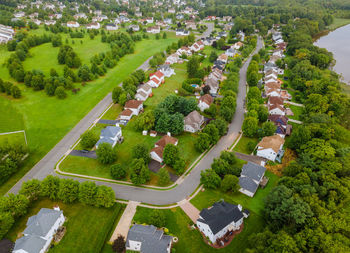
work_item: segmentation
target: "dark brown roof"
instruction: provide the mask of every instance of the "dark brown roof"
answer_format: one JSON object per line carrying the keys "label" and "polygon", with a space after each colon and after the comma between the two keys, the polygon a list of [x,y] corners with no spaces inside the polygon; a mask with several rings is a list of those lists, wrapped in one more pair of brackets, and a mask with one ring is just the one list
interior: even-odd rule
{"label": "dark brown roof", "polygon": [[154,152],[161,158],[163,158],[163,153],[164,147],[159,146],[154,148],[150,151],[153,152]]}
{"label": "dark brown roof", "polygon": [[211,105],[213,101],[214,100],[212,96],[208,94],[204,94],[206,95],[201,96],[199,100],[199,101],[204,102],[209,105]]}
{"label": "dark brown roof", "polygon": [[124,108],[128,108],[137,109],[139,106],[140,105],[144,102],[136,100],[135,100],[131,100],[127,101]]}
{"label": "dark brown roof", "polygon": [[127,109],[123,110],[120,114],[120,116],[131,116],[133,112],[129,109]]}
{"label": "dark brown roof", "polygon": [[278,97],[269,97],[269,104],[274,105],[283,105],[284,101],[282,98]]}
{"label": "dark brown roof", "polygon": [[167,144],[174,144],[174,145],[176,144],[178,140],[176,138],[166,135],[165,135],[157,142],[156,143],[157,146],[160,146],[164,148]]}

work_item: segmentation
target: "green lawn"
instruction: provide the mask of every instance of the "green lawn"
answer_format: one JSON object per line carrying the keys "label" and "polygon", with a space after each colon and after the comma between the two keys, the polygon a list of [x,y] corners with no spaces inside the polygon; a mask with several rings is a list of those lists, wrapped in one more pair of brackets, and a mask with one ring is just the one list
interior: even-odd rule
{"label": "green lawn", "polygon": [[4,144],[15,145],[13,144],[17,145],[17,144],[25,146],[25,139],[23,131],[18,133],[14,133],[5,135],[0,135],[0,146]]}
{"label": "green lawn", "polygon": [[328,29],[333,30],[334,30],[338,28],[344,26],[348,24],[350,24],[350,19],[336,18],[334,18],[334,22],[329,26],[328,25]]}
{"label": "green lawn", "polygon": [[[17,100],[10,100],[2,95],[0,98],[0,105],[6,105],[5,107],[0,106],[1,121],[0,126],[2,132],[13,130],[14,125],[25,126],[29,145],[31,152],[29,159],[27,159],[23,169],[18,172],[6,183],[0,187],[0,195],[4,194],[36,163],[69,131],[102,99],[117,85],[130,74],[146,60],[155,53],[164,50],[169,45],[177,40],[174,34],[166,39],[154,40],[144,40],[136,43],[135,52],[131,55],[127,55],[120,60],[115,68],[109,70],[105,76],[94,81],[87,83],[86,87],[81,87],[81,91],[75,95],[68,93],[68,97],[62,101],[54,97],[49,97],[42,91],[36,92],[22,84],[20,86],[23,97]],[[14,114],[8,112],[8,108],[15,112]],[[11,106],[6,106],[9,102]]]}
{"label": "green lawn", "polygon": [[264,204],[264,199],[271,190],[277,183],[279,178],[274,174],[266,170],[265,174],[269,179],[268,183],[264,189],[259,188],[253,198],[247,196],[239,192],[233,194],[231,193],[223,193],[219,190],[213,190],[207,189],[203,192],[200,192],[196,197],[191,200],[191,203],[195,206],[200,210],[207,207],[212,205],[215,202],[221,199],[223,199],[228,202],[238,204],[242,204],[243,208],[247,208],[248,210],[257,214],[262,215]]}
{"label": "green lawn", "polygon": [[293,119],[297,120],[301,120],[300,118],[303,114],[304,107],[301,107],[293,105],[289,105],[286,107],[289,107],[292,111],[294,114],[294,116],[289,116],[287,117]]}
{"label": "green lawn", "polygon": [[255,147],[258,142],[258,138],[252,138],[244,136],[242,136],[238,143],[236,145],[233,150],[237,152],[247,154],[251,154],[250,150],[248,148],[248,143],[252,141],[253,142],[255,143]]}
{"label": "green lawn", "polygon": [[123,107],[119,104],[113,104],[111,108],[102,116],[102,119],[111,120],[115,120],[121,112],[123,109]]}
{"label": "green lawn", "polygon": [[112,229],[115,220],[120,213],[121,206],[123,205],[117,204],[110,209],[87,206],[79,203],[71,204],[65,204],[61,202],[54,202],[47,199],[45,199],[34,202],[26,215],[20,218],[15,224],[6,237],[14,241],[21,232],[25,229],[27,220],[31,216],[36,214],[42,208],[53,208],[54,205],[58,204],[63,211],[66,218],[65,224],[67,231],[60,243],[50,250],[50,252],[92,252],[90,253],[100,252]]}
{"label": "green lawn", "polygon": [[203,61],[201,65],[202,67],[206,67],[210,65],[212,65],[212,64],[209,60],[210,53],[213,51],[217,53],[218,56],[224,52],[225,51],[214,48],[210,46],[205,46],[202,52],[202,54],[208,55],[207,56]]}
{"label": "green lawn", "polygon": [[[159,210],[164,213],[166,217],[166,226],[169,230],[169,233],[179,238],[179,241],[172,247],[176,249],[176,252],[187,253],[199,252],[201,253],[222,252],[227,253],[240,252],[244,252],[247,247],[247,240],[250,235],[264,229],[264,222],[262,218],[254,213],[244,220],[244,228],[242,232],[234,238],[230,245],[225,248],[218,250],[211,247],[205,243],[202,236],[198,230],[191,230],[189,225],[191,221],[185,213],[179,207],[177,208]],[[149,217],[153,210],[148,208],[138,207],[133,220],[140,224],[147,223]],[[112,251],[103,251],[106,253]]]}

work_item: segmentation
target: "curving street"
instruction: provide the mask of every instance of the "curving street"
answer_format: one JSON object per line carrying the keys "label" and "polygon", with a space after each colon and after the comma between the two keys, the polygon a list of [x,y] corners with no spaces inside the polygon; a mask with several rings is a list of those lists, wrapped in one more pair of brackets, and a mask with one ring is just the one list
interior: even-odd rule
{"label": "curving street", "polygon": [[[211,149],[183,180],[180,184],[169,190],[156,190],[126,185],[97,181],[95,182],[100,185],[102,184],[111,187],[115,191],[117,199],[131,200],[149,204],[160,205],[166,205],[175,203],[185,199],[191,195],[196,189],[200,182],[200,175],[201,171],[209,168],[214,158],[218,157],[221,151],[226,149],[231,146],[238,135],[242,125],[244,117],[244,102],[246,95],[246,75],[247,69],[251,60],[251,55],[243,65],[240,71],[240,78],[238,91],[236,112],[233,120],[229,127],[227,135],[221,138],[217,144]],[[51,174],[55,174],[53,169],[57,163],[61,158],[80,137],[81,134],[86,131],[97,118],[111,103],[111,94],[108,94],[105,98],[96,105],[69,133],[41,160],[19,181],[13,187],[9,192],[18,192],[21,186],[22,182],[29,180],[33,178],[42,179]],[[257,46],[253,54],[257,53],[262,47],[263,43],[259,36]],[[139,68],[148,69],[148,60]],[[77,178],[78,181],[85,181],[89,179]]]}

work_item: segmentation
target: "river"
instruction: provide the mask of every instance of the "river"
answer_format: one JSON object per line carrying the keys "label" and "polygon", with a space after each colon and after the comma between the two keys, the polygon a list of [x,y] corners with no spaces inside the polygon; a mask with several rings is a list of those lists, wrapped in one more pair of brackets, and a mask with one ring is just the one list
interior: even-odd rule
{"label": "river", "polygon": [[337,61],[333,69],[337,73],[342,75],[344,82],[350,85],[350,73],[349,69],[350,63],[350,25],[347,25],[330,32],[326,35],[321,37],[317,40],[316,40],[314,44],[319,47],[324,48],[333,53],[334,59]]}

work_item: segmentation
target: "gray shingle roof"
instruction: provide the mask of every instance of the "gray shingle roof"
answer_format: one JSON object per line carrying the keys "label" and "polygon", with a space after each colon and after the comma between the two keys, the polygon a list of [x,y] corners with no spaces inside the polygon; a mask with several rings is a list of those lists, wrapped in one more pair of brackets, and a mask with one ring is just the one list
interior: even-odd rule
{"label": "gray shingle roof", "polygon": [[241,176],[245,176],[257,181],[260,181],[262,178],[266,170],[266,168],[264,167],[251,162],[247,162],[249,163],[243,165],[242,169]]}
{"label": "gray shingle roof", "polygon": [[242,175],[239,179],[239,183],[240,187],[248,191],[253,193],[254,195],[258,187],[258,184],[254,182],[251,178],[247,177],[242,177]]}
{"label": "gray shingle roof", "polygon": [[141,252],[144,253],[166,253],[168,247],[172,240],[172,236],[164,235],[162,230],[157,230],[156,226],[150,225],[140,225],[136,224],[129,230],[127,238],[127,248],[129,245],[129,240],[131,240],[141,242]]}
{"label": "gray shingle roof", "polygon": [[235,222],[239,221],[243,216],[242,212],[238,207],[237,205],[232,204],[222,201],[223,202],[218,202],[214,203],[212,207],[209,210],[208,208],[204,209],[200,212],[200,216],[202,219],[200,218],[197,220],[208,225],[214,235],[230,224],[234,221]]}
{"label": "gray shingle roof", "polygon": [[19,250],[24,250],[29,253],[38,253],[44,246],[46,242],[46,240],[41,238],[37,236],[30,235],[28,236],[24,236],[16,240],[15,244],[14,251]]}
{"label": "gray shingle roof", "polygon": [[107,127],[101,130],[101,135],[100,135],[101,137],[110,138],[114,138],[121,130],[121,128],[117,126],[107,126]]}
{"label": "gray shingle roof", "polygon": [[27,234],[45,237],[57,220],[63,212],[61,211],[54,210],[52,209],[42,208],[37,215],[31,216],[28,220],[26,225],[27,225],[26,229],[23,232],[23,234]]}

